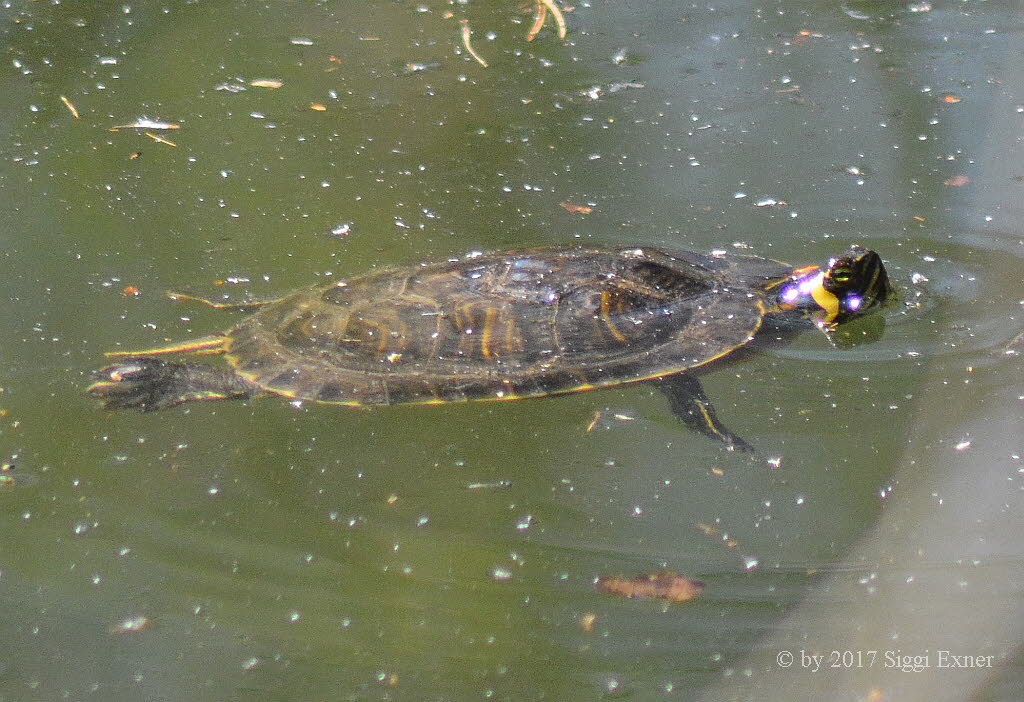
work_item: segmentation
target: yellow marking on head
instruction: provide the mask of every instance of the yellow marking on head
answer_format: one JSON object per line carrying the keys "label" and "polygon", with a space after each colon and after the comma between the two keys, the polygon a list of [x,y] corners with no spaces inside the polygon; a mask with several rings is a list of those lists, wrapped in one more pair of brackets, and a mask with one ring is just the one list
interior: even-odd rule
{"label": "yellow marking on head", "polygon": [[838,317],[839,313],[840,302],[837,296],[825,289],[822,281],[811,290],[811,295],[815,302],[825,313],[824,322],[831,323]]}
{"label": "yellow marking on head", "polygon": [[490,346],[492,335],[493,327],[497,317],[498,309],[492,306],[488,306],[486,310],[481,337],[481,351],[485,359],[490,359],[492,355]]}
{"label": "yellow marking on head", "polygon": [[122,351],[108,352],[103,355],[109,358],[117,358],[166,355],[189,353],[206,354],[218,354],[226,352],[228,336],[213,336],[176,343],[166,346],[136,351]]}
{"label": "yellow marking on head", "polygon": [[609,331],[617,341],[624,343],[628,341],[627,337],[617,328],[610,314],[612,298],[612,294],[610,290],[603,290],[601,294],[600,311],[600,315],[605,325]]}

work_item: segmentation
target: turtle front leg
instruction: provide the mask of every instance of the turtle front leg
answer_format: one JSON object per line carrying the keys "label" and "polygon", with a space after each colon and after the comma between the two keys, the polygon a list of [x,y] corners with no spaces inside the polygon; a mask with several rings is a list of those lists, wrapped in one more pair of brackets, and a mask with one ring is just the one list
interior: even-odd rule
{"label": "turtle front leg", "polygon": [[137,357],[126,359],[95,372],[96,381],[86,391],[102,399],[103,407],[110,410],[133,409],[148,412],[172,407],[186,402],[244,398],[257,394],[258,390],[231,371],[202,364],[187,364],[167,362],[156,358]]}
{"label": "turtle front leg", "polygon": [[729,450],[753,451],[753,447],[741,438],[725,428],[718,418],[713,407],[704,392],[698,380],[690,374],[682,373],[658,379],[657,386],[667,396],[673,414],[681,420],[691,429],[725,444]]}

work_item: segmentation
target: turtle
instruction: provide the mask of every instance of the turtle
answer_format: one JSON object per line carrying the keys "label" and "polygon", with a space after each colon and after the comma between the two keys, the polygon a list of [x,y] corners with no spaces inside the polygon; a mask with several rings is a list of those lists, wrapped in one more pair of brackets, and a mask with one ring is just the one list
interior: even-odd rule
{"label": "turtle", "polygon": [[[149,412],[189,402],[274,395],[293,400],[357,407],[404,404],[436,405],[477,400],[507,401],[556,395],[644,381],[654,382],[667,396],[672,412],[689,427],[734,449],[751,450],[750,444],[724,427],[698,381],[698,370],[749,344],[768,319],[777,328],[817,327],[831,335],[837,326],[878,308],[892,292],[881,256],[858,245],[822,266],[797,267],[767,258],[718,251],[709,254],[655,247],[623,246],[602,248],[538,248],[469,255],[440,262],[377,270],[361,276],[305,288],[275,299],[229,304],[169,292],[172,298],[197,300],[221,309],[256,309],[225,332],[142,351],[107,353],[117,361],[96,372],[89,391],[110,411],[131,408]],[[224,356],[227,366],[166,360],[183,354]]]}

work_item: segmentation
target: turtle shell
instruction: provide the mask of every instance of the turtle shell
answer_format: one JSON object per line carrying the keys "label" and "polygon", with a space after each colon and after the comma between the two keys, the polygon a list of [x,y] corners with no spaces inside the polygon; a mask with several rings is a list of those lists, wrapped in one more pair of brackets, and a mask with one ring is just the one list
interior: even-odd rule
{"label": "turtle shell", "polygon": [[573,392],[669,375],[706,364],[747,343],[757,331],[767,308],[766,291],[793,272],[785,265],[764,259],[731,255],[716,257],[646,248],[611,249],[545,249],[496,253],[440,263],[381,271],[289,295],[267,305],[227,332],[226,356],[239,375],[262,389],[285,397],[356,406],[407,403],[442,403],[484,399],[505,400]]}

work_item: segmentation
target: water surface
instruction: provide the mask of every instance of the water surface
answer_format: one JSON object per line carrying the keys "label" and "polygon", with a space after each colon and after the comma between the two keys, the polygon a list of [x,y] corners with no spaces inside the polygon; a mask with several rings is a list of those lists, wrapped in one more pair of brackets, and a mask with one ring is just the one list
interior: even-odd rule
{"label": "water surface", "polygon": [[[0,486],[0,588],[4,604],[0,699],[182,700],[731,698],[864,699],[878,689],[885,697],[1014,700],[1020,693],[1021,408],[1021,127],[1024,116],[1019,9],[1014,2],[685,4],[590,2],[575,6],[564,42],[548,27],[530,44],[523,39],[532,19],[513,2],[197,3],[104,6],[7,2],[1,10],[7,59],[0,102],[4,248],[0,453],[15,477]],[[150,415],[103,413],[83,391],[106,349],[148,347],[224,329],[236,315],[166,300],[163,290],[257,298],[379,267],[458,257],[468,252],[577,242],[736,250],[809,265],[860,242],[883,254],[901,297],[884,312],[884,332],[861,324],[840,348],[816,333],[708,374],[704,383],[726,422],[759,449],[754,457],[729,453],[679,426],[656,391],[640,386],[533,402],[357,412],[273,400],[195,405]],[[777,665],[780,650],[938,650],[993,654],[995,670],[848,670],[817,675]],[[667,568],[704,580],[705,595],[686,606],[616,599],[594,592],[594,577]],[[462,49],[458,19],[467,19],[486,70]],[[181,126],[172,130],[119,129],[143,117]],[[566,211],[561,202],[593,206],[589,216]]]}

